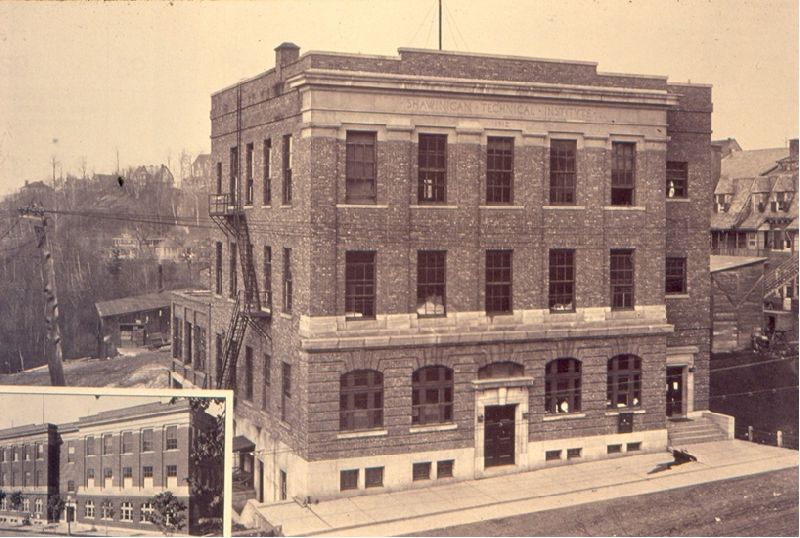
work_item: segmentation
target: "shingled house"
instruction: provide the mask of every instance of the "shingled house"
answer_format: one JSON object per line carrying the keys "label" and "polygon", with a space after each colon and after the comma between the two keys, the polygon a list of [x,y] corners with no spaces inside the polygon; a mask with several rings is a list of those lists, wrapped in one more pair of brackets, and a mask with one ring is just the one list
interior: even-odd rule
{"label": "shingled house", "polygon": [[258,501],[370,493],[666,448],[669,416],[707,422],[710,339],[709,215],[707,208],[715,178],[711,141],[711,87],[668,82],[666,77],[602,73],[595,63],[407,49],[392,57],[301,51],[291,43],[277,47],[275,68],[214,93],[211,100],[211,134],[216,194],[211,196],[211,217],[218,223],[211,290],[204,294],[175,294],[174,326],[199,325],[212,343],[208,362],[176,364],[173,385],[190,387],[194,378],[236,391],[236,434],[247,438]]}

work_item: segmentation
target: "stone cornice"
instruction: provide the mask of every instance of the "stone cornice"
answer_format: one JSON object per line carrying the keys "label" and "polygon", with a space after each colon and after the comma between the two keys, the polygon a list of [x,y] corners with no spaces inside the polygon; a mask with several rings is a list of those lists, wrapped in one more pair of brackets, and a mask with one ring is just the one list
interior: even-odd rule
{"label": "stone cornice", "polygon": [[336,88],[340,90],[368,90],[414,92],[433,94],[442,94],[501,98],[550,100],[566,102],[580,102],[588,104],[612,104],[654,108],[666,108],[676,106],[679,101],[676,96],[663,90],[530,82],[494,81],[367,72],[333,70],[313,68],[304,71],[286,81],[291,88],[299,88],[308,86]]}

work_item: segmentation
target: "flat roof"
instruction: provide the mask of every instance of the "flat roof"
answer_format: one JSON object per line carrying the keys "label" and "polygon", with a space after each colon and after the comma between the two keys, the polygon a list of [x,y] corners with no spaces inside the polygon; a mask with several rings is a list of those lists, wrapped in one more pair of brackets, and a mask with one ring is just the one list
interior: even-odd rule
{"label": "flat roof", "polygon": [[764,257],[729,256],[723,255],[710,255],[710,273],[728,270],[755,264],[764,262],[768,259]]}

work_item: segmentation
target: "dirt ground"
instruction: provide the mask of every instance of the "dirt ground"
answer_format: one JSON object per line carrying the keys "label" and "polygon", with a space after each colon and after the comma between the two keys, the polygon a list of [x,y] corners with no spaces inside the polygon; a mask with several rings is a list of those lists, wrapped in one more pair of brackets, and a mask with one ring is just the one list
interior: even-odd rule
{"label": "dirt ground", "polygon": [[635,497],[628,497],[458,526],[423,532],[418,536],[798,536],[798,472],[796,468]]}
{"label": "dirt ground", "polygon": [[[143,350],[135,355],[120,356],[110,359],[85,359],[66,361],[64,368],[67,386],[139,388],[167,388],[169,384],[169,370],[171,361],[169,347],[156,351]],[[0,385],[50,385],[49,373],[46,367],[41,367],[34,370],[11,374],[0,375]]]}

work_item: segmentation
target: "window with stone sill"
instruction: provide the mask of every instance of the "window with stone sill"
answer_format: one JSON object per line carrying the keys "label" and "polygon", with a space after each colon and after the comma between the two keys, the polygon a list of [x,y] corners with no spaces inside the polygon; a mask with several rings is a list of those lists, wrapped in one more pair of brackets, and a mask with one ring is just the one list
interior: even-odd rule
{"label": "window with stone sill", "polygon": [[509,137],[489,137],[487,141],[486,196],[486,204],[513,204],[514,157],[514,139]]}
{"label": "window with stone sill", "polygon": [[446,316],[445,300],[446,278],[446,251],[426,251],[420,250],[417,255],[417,315],[422,317]]}
{"label": "window with stone sill", "polygon": [[340,379],[340,430],[344,431],[363,430],[378,428],[383,426],[383,373],[373,370],[356,370],[342,375]]}
{"label": "window with stone sill", "polygon": [[576,201],[576,150],[577,144],[575,140],[552,140],[550,148],[550,189],[549,204],[554,205],[574,205]]}
{"label": "window with stone sill", "polygon": [[667,198],[686,198],[688,195],[688,164],[685,162],[671,161],[667,161],[666,166],[666,190]]}
{"label": "window with stone sill", "polygon": [[444,203],[446,200],[447,136],[435,134],[420,134],[418,146],[418,203]]}
{"label": "window with stone sill", "polygon": [[376,134],[372,132],[348,131],[346,135],[346,203],[362,203],[371,204],[376,202],[376,183],[377,169],[376,146]]}
{"label": "window with stone sill", "polygon": [[581,362],[573,358],[561,358],[547,362],[545,374],[545,412],[555,414],[577,413],[581,411]]}
{"label": "window with stone sill", "polygon": [[607,368],[607,409],[624,409],[641,407],[641,393],[642,379],[641,358],[635,355],[626,354],[613,357],[608,361]]}
{"label": "window with stone sill", "polygon": [[612,149],[611,192],[611,205],[616,206],[633,206],[635,202],[635,179],[636,157],[636,147],[635,143],[623,142],[612,142]]}
{"label": "window with stone sill", "polygon": [[549,252],[549,295],[548,299],[549,307],[551,312],[575,312],[575,251],[571,249],[551,249]]}
{"label": "window with stone sill", "polygon": [[429,366],[414,371],[412,375],[412,425],[421,425],[451,422],[453,418],[453,370],[443,366]]}
{"label": "window with stone sill", "polygon": [[359,469],[353,469],[351,470],[344,470],[340,471],[340,491],[354,490],[358,488],[358,481]]}

